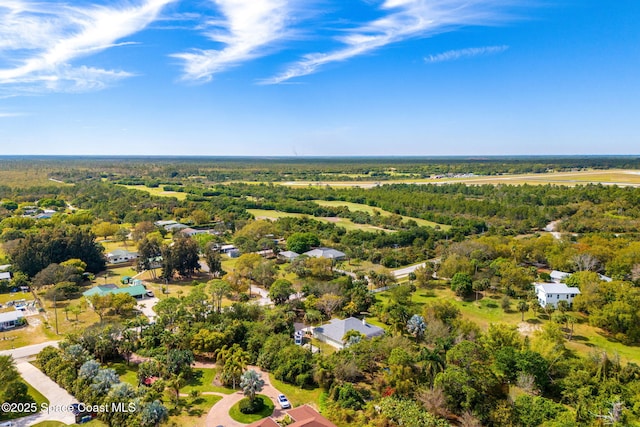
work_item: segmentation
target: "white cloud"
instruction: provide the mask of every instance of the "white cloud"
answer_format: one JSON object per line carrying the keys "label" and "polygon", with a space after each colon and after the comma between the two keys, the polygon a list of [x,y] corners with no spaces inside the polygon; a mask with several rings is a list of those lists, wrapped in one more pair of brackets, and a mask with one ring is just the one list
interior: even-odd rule
{"label": "white cloud", "polygon": [[473,48],[468,48],[456,50],[452,50],[425,57],[425,62],[433,63],[449,61],[472,57],[495,54],[501,53],[507,50],[510,46],[503,45],[498,46],[489,46]]}
{"label": "white cloud", "polygon": [[16,113],[4,112],[0,112],[0,118],[8,118],[24,116],[24,114],[22,113]]}
{"label": "white cloud", "polygon": [[463,26],[472,25],[490,25],[508,18],[501,9],[515,2],[508,0],[384,0],[380,7],[385,16],[350,30],[335,39],[345,47],[326,53],[316,53],[305,55],[303,59],[291,65],[282,73],[262,82],[267,85],[281,83],[290,79],[311,74],[328,63],[344,61],[373,51],[390,44],[413,38],[427,37]]}
{"label": "white cloud", "polygon": [[177,0],[142,0],[135,4],[118,2],[107,6],[94,5],[85,7],[73,6],[63,3],[46,3],[27,0],[5,0],[0,5],[0,86],[9,92],[31,93],[45,91],[82,91],[99,89],[114,81],[133,75],[124,71],[99,69],[84,65],[76,66],[72,64],[78,59],[114,47],[132,43],[121,40],[145,28],[156,19],[163,7]]}
{"label": "white cloud", "polygon": [[224,19],[209,20],[202,25],[201,29],[204,35],[214,42],[226,45],[221,49],[197,50],[171,55],[184,61],[184,78],[190,80],[208,81],[215,74],[248,60],[264,55],[273,44],[287,35],[287,23],[291,17],[292,8],[287,0],[212,0],[218,7]]}

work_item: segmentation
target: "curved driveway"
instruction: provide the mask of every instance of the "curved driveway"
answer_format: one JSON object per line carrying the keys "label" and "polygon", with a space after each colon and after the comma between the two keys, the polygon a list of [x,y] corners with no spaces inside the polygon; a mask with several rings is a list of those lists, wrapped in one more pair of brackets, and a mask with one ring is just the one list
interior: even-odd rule
{"label": "curved driveway", "polygon": [[[232,419],[229,415],[230,408],[245,396],[241,390],[230,395],[226,395],[211,408],[207,416],[205,425],[213,427],[221,425],[225,427],[243,427],[247,424],[240,423]],[[280,418],[285,414],[279,406],[277,399],[277,395],[282,394],[281,392],[271,385],[268,374],[255,366],[248,366],[247,369],[252,369],[259,373],[265,382],[263,389],[259,394],[266,395],[271,399],[275,406],[272,416],[275,418]]]}

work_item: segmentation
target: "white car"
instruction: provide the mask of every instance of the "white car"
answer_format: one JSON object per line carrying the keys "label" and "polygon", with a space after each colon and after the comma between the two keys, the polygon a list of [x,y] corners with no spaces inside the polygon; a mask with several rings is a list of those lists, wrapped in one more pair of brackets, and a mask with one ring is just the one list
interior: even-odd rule
{"label": "white car", "polygon": [[282,409],[289,409],[291,408],[291,404],[290,403],[284,394],[280,394],[279,396],[278,394],[278,401]]}

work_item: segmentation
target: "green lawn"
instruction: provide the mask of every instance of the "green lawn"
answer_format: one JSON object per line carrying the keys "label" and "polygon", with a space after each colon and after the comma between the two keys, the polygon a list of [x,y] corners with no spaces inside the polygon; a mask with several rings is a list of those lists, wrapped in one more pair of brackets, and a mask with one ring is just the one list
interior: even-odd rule
{"label": "green lawn", "polygon": [[155,196],[170,197],[174,197],[179,200],[183,200],[187,198],[187,193],[179,192],[168,191],[164,191],[162,187],[156,187],[152,188],[144,185],[121,185],[130,189],[134,189],[138,190],[145,191]]}
{"label": "green lawn", "polygon": [[254,414],[244,414],[240,412],[239,407],[239,402],[232,406],[229,412],[230,417],[236,421],[246,424],[252,423],[261,419],[269,416],[273,413],[275,406],[269,397],[260,394],[255,397],[261,397],[265,405],[262,411]]}
{"label": "green lawn", "polygon": [[[43,404],[49,404],[49,400],[43,395],[34,388],[26,381],[23,378],[21,382],[27,386],[27,392],[34,400],[38,408],[42,407]],[[24,414],[14,413],[4,413],[0,414],[0,420],[7,420],[20,418],[24,416],[32,415],[32,412],[22,413]]]}
{"label": "green lawn", "polygon": [[[504,323],[516,325],[522,324],[522,314],[516,311],[517,299],[512,299],[511,311],[505,313],[501,306],[501,295],[494,295],[485,291],[484,297],[477,301],[464,301],[459,298],[449,289],[443,286],[439,286],[432,290],[418,289],[412,296],[413,312],[420,313],[424,304],[431,300],[440,299],[446,299],[458,307],[463,317],[476,323],[483,329],[487,329],[491,323]],[[628,346],[610,338],[600,329],[589,325],[586,317],[577,313],[572,313],[582,321],[574,326],[574,340],[566,342],[567,347],[580,354],[585,355],[597,349],[603,350],[611,355],[618,354],[623,361],[640,363],[640,346]],[[548,321],[545,315],[536,316],[529,310],[524,314],[525,323],[530,325],[534,328],[543,326]],[[376,294],[378,300],[384,302],[388,301],[388,292]],[[368,320],[375,325],[382,326],[377,318],[372,317]]]}
{"label": "green lawn", "polygon": [[309,403],[318,403],[323,390],[319,387],[315,388],[301,388],[295,385],[285,383],[276,379],[272,373],[269,373],[269,380],[273,386],[282,393],[285,394],[292,405],[294,407]]}
{"label": "green lawn", "polygon": [[[379,212],[381,216],[391,216],[393,213],[382,209],[363,204],[341,201],[313,200],[313,201],[321,206],[336,207],[345,206],[351,211],[359,211],[366,212],[373,216],[375,211]],[[447,230],[451,228],[449,225],[441,224],[423,219],[406,216],[402,216],[403,220],[413,220],[420,226],[434,227],[439,226],[442,230]]]}
{"label": "green lawn", "polygon": [[28,301],[33,300],[33,295],[29,292],[15,292],[17,293],[0,294],[0,304],[4,304],[9,301],[14,301],[24,299]]}
{"label": "green lawn", "polygon": [[180,389],[180,392],[188,394],[195,390],[201,392],[217,392],[225,394],[230,394],[234,393],[234,389],[214,385],[213,383],[216,373],[216,369],[210,368],[194,368],[194,376],[185,386]]}
{"label": "green lawn", "polygon": [[135,387],[138,385],[137,374],[138,369],[138,365],[134,364],[127,365],[126,362],[112,362],[107,364],[107,367],[115,370],[119,377],[122,382],[128,383]]}
{"label": "green lawn", "polygon": [[[175,409],[170,409],[169,423],[178,426],[205,427],[206,417],[209,411],[222,397],[214,395],[201,395],[195,398],[189,397],[181,397],[181,405],[177,414]],[[164,404],[170,407],[172,406],[167,403]]]}
{"label": "green lawn", "polygon": [[[246,210],[258,219],[269,219],[274,220],[285,217],[309,217],[322,222],[333,223],[348,230],[378,231],[385,229],[366,224],[356,224],[349,219],[334,217],[315,217],[304,214],[283,212],[274,210],[256,209],[248,209]],[[393,230],[385,230],[389,232]]]}

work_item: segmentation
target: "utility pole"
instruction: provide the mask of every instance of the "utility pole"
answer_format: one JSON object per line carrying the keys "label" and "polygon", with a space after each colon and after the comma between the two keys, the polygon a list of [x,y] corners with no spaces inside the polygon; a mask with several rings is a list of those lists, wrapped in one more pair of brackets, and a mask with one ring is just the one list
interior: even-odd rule
{"label": "utility pole", "polygon": [[59,334],[58,329],[58,325],[57,306],[57,291],[54,291],[54,311],[55,319],[56,335],[58,335]]}

